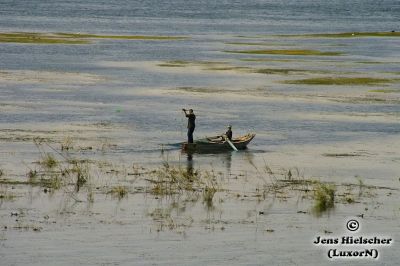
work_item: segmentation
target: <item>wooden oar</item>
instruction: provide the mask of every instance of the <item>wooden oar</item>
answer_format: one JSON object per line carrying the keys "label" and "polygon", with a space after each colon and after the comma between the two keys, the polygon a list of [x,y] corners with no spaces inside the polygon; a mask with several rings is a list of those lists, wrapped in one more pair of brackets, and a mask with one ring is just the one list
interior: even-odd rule
{"label": "wooden oar", "polygon": [[228,143],[234,151],[238,151],[238,150],[234,145],[229,139],[229,137],[228,139],[225,135],[223,136],[226,142],[228,142]]}

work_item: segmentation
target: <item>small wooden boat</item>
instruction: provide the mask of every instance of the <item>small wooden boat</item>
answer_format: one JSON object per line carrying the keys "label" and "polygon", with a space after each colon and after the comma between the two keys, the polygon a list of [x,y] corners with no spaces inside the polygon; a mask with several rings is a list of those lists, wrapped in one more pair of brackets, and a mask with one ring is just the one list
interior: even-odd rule
{"label": "small wooden boat", "polygon": [[[189,152],[207,152],[232,151],[232,147],[230,145],[225,139],[224,137],[220,136],[214,136],[212,137],[207,137],[203,139],[199,139],[192,143],[188,143],[186,142],[182,143],[182,150]],[[255,137],[256,134],[250,133],[243,136],[236,138],[232,138],[231,142],[238,150],[242,150],[247,148],[247,146],[251,140]]]}

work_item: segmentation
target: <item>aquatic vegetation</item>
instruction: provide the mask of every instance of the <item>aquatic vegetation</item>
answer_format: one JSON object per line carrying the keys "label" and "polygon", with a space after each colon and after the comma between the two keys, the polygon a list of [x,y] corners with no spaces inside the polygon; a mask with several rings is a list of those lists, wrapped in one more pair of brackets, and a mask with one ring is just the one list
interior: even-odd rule
{"label": "aquatic vegetation", "polygon": [[158,66],[163,67],[184,67],[188,65],[189,63],[185,61],[169,61],[162,63],[158,64]]}
{"label": "aquatic vegetation", "polygon": [[0,191],[0,204],[1,202],[2,201],[13,201],[17,196],[16,194],[11,192],[11,191],[8,190],[8,186],[4,187],[3,186],[1,190]]}
{"label": "aquatic vegetation", "polygon": [[217,191],[217,188],[213,187],[206,186],[203,191],[203,201],[209,209],[213,207],[213,200],[214,196]]}
{"label": "aquatic vegetation", "polygon": [[49,188],[55,190],[57,190],[63,187],[64,185],[63,180],[60,175],[56,174],[47,175],[42,177],[41,178],[39,181],[39,185],[43,187]]}
{"label": "aquatic vegetation", "polygon": [[309,34],[289,35],[278,35],[281,37],[305,37],[326,38],[345,38],[366,37],[400,37],[400,32],[390,31],[388,32],[355,32],[335,33],[329,33]]}
{"label": "aquatic vegetation", "polygon": [[345,202],[349,204],[355,203],[355,200],[353,196],[348,195],[348,196],[345,197]]}
{"label": "aquatic vegetation", "polygon": [[128,40],[136,40],[153,41],[176,40],[182,40],[187,39],[187,37],[173,36],[157,36],[135,35],[102,35],[92,34],[70,33],[44,33],[22,32],[12,32],[8,33],[0,33],[0,42],[7,43],[7,42],[12,43],[39,44],[66,44],[70,45],[83,44],[90,44],[92,39],[105,39]]}
{"label": "aquatic vegetation", "polygon": [[229,66],[221,66],[217,67],[209,67],[204,70],[217,71],[247,71],[252,69],[248,67]]}
{"label": "aquatic vegetation", "polygon": [[71,172],[76,174],[76,188],[77,190],[88,181],[90,176],[89,173],[89,167],[87,162],[83,163],[81,162],[77,162],[73,164],[73,169],[72,167]]}
{"label": "aquatic vegetation", "polygon": [[239,91],[235,90],[226,89],[211,87],[213,88],[203,87],[178,87],[177,90],[186,92],[197,93],[234,93]]}
{"label": "aquatic vegetation", "polygon": [[193,66],[202,67],[219,67],[228,66],[230,65],[226,62],[218,61],[195,61],[175,60],[171,60],[173,61],[168,61],[158,64],[158,66],[165,67],[188,67],[190,66],[195,67]]}
{"label": "aquatic vegetation", "polygon": [[116,197],[120,200],[125,197],[128,193],[128,191],[126,187],[124,186],[117,186],[113,187],[110,191],[109,189],[108,193]]}
{"label": "aquatic vegetation", "polygon": [[169,205],[171,206],[163,207],[164,208],[159,207],[155,208],[152,212],[147,213],[157,225],[157,229],[156,230],[157,232],[164,231],[165,228],[169,230],[174,230],[178,231],[191,226],[193,222],[193,218],[189,217],[183,217],[180,215],[173,215],[173,211],[176,207],[173,205],[179,205],[175,202],[171,202],[173,203]]}
{"label": "aquatic vegetation", "polygon": [[390,89],[373,89],[375,90],[370,90],[367,92],[376,93],[395,93],[400,92],[400,90]]}
{"label": "aquatic vegetation", "polygon": [[354,63],[363,64],[384,64],[387,62],[372,61],[359,61]]}
{"label": "aquatic vegetation", "polygon": [[185,170],[180,167],[174,167],[170,166],[166,161],[162,167],[154,173],[156,179],[147,180],[153,184],[151,191],[152,194],[157,195],[172,195],[184,190],[189,191],[194,191],[194,185],[199,184],[199,176],[197,171],[192,171]]}
{"label": "aquatic vegetation", "polygon": [[[224,44],[230,45],[247,46],[279,46],[283,44],[273,43],[256,42],[227,42]],[[287,44],[284,45],[287,46]]]}
{"label": "aquatic vegetation", "polygon": [[312,50],[292,49],[293,50],[285,49],[279,49],[275,50],[271,49],[266,49],[268,50],[245,50],[229,51],[225,51],[223,52],[230,53],[246,54],[265,55],[289,55],[310,56],[336,56],[344,54],[341,52],[325,52],[317,50]]}
{"label": "aquatic vegetation", "polygon": [[56,34],[40,33],[0,33],[0,43],[13,43],[36,44],[88,44],[90,41],[85,40],[70,38],[65,38]]}
{"label": "aquatic vegetation", "polygon": [[48,153],[44,157],[40,162],[40,164],[41,164],[46,167],[50,169],[53,168],[58,165],[58,161],[56,159],[53,155]]}
{"label": "aquatic vegetation", "polygon": [[323,156],[330,157],[351,157],[362,156],[362,154],[358,153],[326,153],[322,154]]}
{"label": "aquatic vegetation", "polygon": [[256,69],[252,71],[253,73],[266,74],[284,74],[282,75],[297,74],[305,73],[312,74],[325,74],[330,73],[330,71],[322,70],[299,69],[288,68],[263,68],[259,69]]}
{"label": "aquatic vegetation", "polygon": [[56,35],[66,37],[64,38],[69,38],[90,39],[108,39],[129,40],[183,40],[188,38],[189,37],[176,36],[172,36],[140,35],[102,35],[94,34],[74,33],[56,33]]}
{"label": "aquatic vegetation", "polygon": [[314,198],[315,202],[314,209],[315,213],[318,215],[334,207],[335,194],[336,188],[335,186],[330,184],[325,184],[319,182],[315,184],[314,189]]}
{"label": "aquatic vegetation", "polygon": [[35,179],[36,178],[38,173],[37,172],[36,170],[33,170],[31,168],[27,174],[28,179],[31,180]]}
{"label": "aquatic vegetation", "polygon": [[62,142],[61,145],[61,151],[66,150],[74,149],[73,148],[73,139],[69,136],[65,136],[67,137],[64,137]]}
{"label": "aquatic vegetation", "polygon": [[208,71],[231,71],[250,72],[251,68],[250,67],[238,66],[233,65],[228,63],[229,62],[209,61],[189,61],[175,60],[173,61],[168,61],[158,64],[157,65],[157,66],[162,67],[181,68],[185,67],[200,68],[201,70]]}
{"label": "aquatic vegetation", "polygon": [[292,59],[281,59],[263,58],[241,58],[240,61],[249,62],[303,62],[306,60]]}
{"label": "aquatic vegetation", "polygon": [[362,96],[363,97],[333,97],[329,100],[336,102],[344,103],[359,104],[373,103],[374,104],[382,104],[386,103],[395,104],[400,104],[400,100],[393,98],[394,99],[388,98],[372,97],[367,95],[366,97]]}
{"label": "aquatic vegetation", "polygon": [[366,86],[371,85],[385,84],[393,82],[393,80],[392,79],[380,78],[358,77],[321,77],[319,78],[312,78],[296,80],[288,80],[283,82],[283,83],[288,84],[293,84],[316,85],[351,85],[355,86],[358,85],[362,85]]}
{"label": "aquatic vegetation", "polygon": [[268,68],[264,68],[262,69],[258,69],[254,70],[254,73],[265,74],[284,74],[286,75],[292,73],[302,72],[306,72],[306,70],[296,69],[280,69]]}

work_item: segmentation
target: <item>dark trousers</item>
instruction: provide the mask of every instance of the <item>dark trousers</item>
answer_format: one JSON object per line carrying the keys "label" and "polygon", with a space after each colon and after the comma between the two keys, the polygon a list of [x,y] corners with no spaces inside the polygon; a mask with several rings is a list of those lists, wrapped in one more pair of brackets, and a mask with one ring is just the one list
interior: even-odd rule
{"label": "dark trousers", "polygon": [[188,128],[187,137],[188,135],[188,143],[193,143],[193,133],[195,129],[196,128]]}

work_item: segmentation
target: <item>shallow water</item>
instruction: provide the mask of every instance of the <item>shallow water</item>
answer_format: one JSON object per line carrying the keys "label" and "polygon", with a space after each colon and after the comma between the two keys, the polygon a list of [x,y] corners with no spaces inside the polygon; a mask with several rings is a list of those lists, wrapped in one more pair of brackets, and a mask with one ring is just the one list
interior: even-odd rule
{"label": "shallow water", "polygon": [[[173,208],[173,220],[184,225],[160,228],[168,219],[155,220],[150,214],[156,209],[171,210],[171,199],[131,191],[126,199],[118,200],[103,192],[97,192],[91,205],[82,191],[76,195],[84,202],[76,202],[62,190],[50,195],[41,188],[19,185],[1,184],[0,192],[15,193],[18,197],[11,201],[0,199],[0,258],[6,265],[95,264],[129,265],[133,264],[198,265],[246,264],[319,265],[326,257],[324,252],[311,244],[314,236],[328,230],[338,235],[344,232],[344,224],[350,217],[364,213],[363,233],[389,235],[398,239],[399,206],[395,200],[399,188],[400,68],[399,37],[373,37],[327,38],[278,36],[284,34],[378,31],[388,32],[399,28],[400,6],[399,1],[254,1],[249,2],[229,1],[89,1],[0,1],[0,32],[76,32],[111,35],[145,35],[184,36],[188,39],[155,41],[145,40],[96,39],[85,45],[60,45],[0,43],[0,168],[8,179],[24,181],[29,168],[34,169],[40,155],[33,142],[34,137],[44,137],[56,150],[67,136],[73,139],[73,156],[112,164],[123,169],[136,165],[157,169],[164,161],[183,167],[222,172],[225,192],[218,192],[215,199],[216,209],[209,211],[199,199],[183,209]],[[365,197],[355,204],[337,203],[334,211],[317,218],[309,213],[313,202],[294,194],[287,200],[271,195],[262,202],[244,197],[260,186],[259,173],[266,165],[277,171],[298,169],[305,177],[337,183],[357,183],[360,178],[366,185],[385,187],[374,192],[377,196]],[[254,131],[257,135],[246,152],[215,154],[194,154],[191,160],[174,145],[185,140],[186,132],[182,108],[193,108],[197,116],[195,138],[223,133],[227,124],[232,124],[235,136]],[[383,85],[352,86],[288,84],[284,81],[313,77],[361,77],[384,78],[392,81]],[[231,53],[226,51],[263,50],[306,50],[344,53],[336,56],[262,55]],[[122,173],[113,176],[97,173],[94,186],[107,187],[120,183],[138,189],[136,183]],[[381,264],[394,265],[397,258],[397,244],[382,250]],[[298,69],[298,72],[267,74],[253,73],[258,69]],[[160,66],[174,60],[187,61],[186,65],[179,67]],[[371,260],[343,261],[349,265],[377,262]],[[13,212],[21,213],[19,217],[11,216]],[[390,93],[375,92],[384,89]],[[188,203],[181,199],[177,204]]]}

